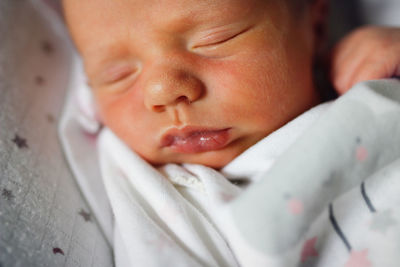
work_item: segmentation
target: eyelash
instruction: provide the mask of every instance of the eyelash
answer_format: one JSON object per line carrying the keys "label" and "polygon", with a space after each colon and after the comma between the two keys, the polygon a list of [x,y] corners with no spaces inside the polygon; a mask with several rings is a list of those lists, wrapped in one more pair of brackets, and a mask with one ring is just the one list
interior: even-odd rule
{"label": "eyelash", "polygon": [[195,49],[200,48],[204,48],[217,46],[219,45],[227,42],[234,39],[240,35],[244,33],[250,29],[250,27],[248,28],[243,29],[245,30],[240,31],[237,33],[230,35],[226,38],[221,38],[221,40],[214,41],[214,42],[197,45],[196,44],[193,48]]}
{"label": "eyelash", "polygon": [[127,72],[123,72],[119,74],[115,75],[116,76],[112,78],[108,80],[107,80],[106,84],[112,84],[117,83],[123,80],[131,75],[132,75],[133,71],[125,71]]}
{"label": "eyelash", "polygon": [[127,80],[130,76],[135,75],[138,71],[139,70],[134,68],[130,68],[119,72],[117,72],[111,75],[110,76],[112,77],[104,80],[103,85],[110,86],[114,85]]}

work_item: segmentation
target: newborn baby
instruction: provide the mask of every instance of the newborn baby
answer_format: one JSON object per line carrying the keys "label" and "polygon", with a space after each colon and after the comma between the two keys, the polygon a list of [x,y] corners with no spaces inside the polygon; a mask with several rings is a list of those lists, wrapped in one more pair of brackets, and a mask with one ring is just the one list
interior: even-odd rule
{"label": "newborn baby", "polygon": [[[111,4],[105,1],[82,3],[75,1],[64,1],[66,18],[72,35],[83,58],[88,77],[95,96],[102,122],[144,158],[153,164],[190,162],[220,168],[255,143],[303,112],[319,103],[318,91],[313,86],[312,67],[314,52],[319,41],[315,31],[322,19],[323,9],[321,1],[295,1],[207,1],[183,2],[169,1],[161,3],[133,1]],[[337,51],[334,82],[342,92],[349,87],[349,83],[368,78],[390,77],[397,70],[398,52],[393,50],[393,58],[386,48],[396,41],[391,32],[398,34],[398,30],[384,30],[376,35],[371,29],[369,45],[361,50],[355,40]],[[389,60],[394,62],[381,62],[371,61],[369,47]],[[359,75],[352,81],[346,78]],[[357,66],[364,63],[364,69]]]}
{"label": "newborn baby", "polygon": [[[101,122],[128,147],[153,166],[162,166],[169,163],[203,165],[219,170],[278,129],[321,102],[318,89],[314,87],[313,65],[321,40],[319,33],[325,17],[326,3],[322,0],[203,0],[167,1],[137,0],[112,1],[106,0],[85,1],[63,0],[65,16],[72,37],[82,58],[97,106]],[[208,212],[197,193],[191,196],[193,206],[198,205],[201,212],[191,213],[186,209],[183,216],[178,208],[171,211],[172,203],[167,207],[169,216],[177,213],[186,218],[185,225],[198,230],[196,238],[186,239],[173,230],[173,224],[162,219],[159,227],[172,231],[178,248],[169,252],[162,261],[156,261],[146,249],[155,243],[162,248],[165,241],[140,239],[144,231],[139,231],[129,238],[129,227],[144,225],[133,223],[141,213],[137,213],[125,220],[121,220],[115,199],[127,193],[109,192],[117,222],[115,240],[117,265],[129,265],[142,256],[142,263],[154,260],[151,264],[167,266],[166,259],[173,265],[191,266],[218,265],[223,266],[246,265],[246,260],[235,249],[240,242],[233,237],[233,227],[223,225],[224,218],[215,219],[222,210]],[[355,32],[337,46],[333,55],[332,80],[338,91],[344,93],[355,83],[368,79],[389,78],[400,74],[400,29],[368,27]],[[226,184],[218,172],[202,169],[198,173],[207,172],[227,188],[223,199],[227,202],[239,194],[239,189]],[[178,169],[176,177],[197,174],[194,165],[188,165],[188,171]],[[208,237],[200,249],[192,244],[192,239]],[[160,214],[164,211],[138,201],[143,208]],[[302,204],[294,201],[291,205],[295,213],[302,211]],[[161,167],[160,171],[169,177],[174,171]],[[293,253],[302,253],[301,245],[293,247]],[[120,190],[130,187],[121,179]],[[202,191],[208,181],[200,179]],[[135,238],[147,244],[132,243]],[[146,164],[149,176],[155,175]],[[141,187],[134,187],[135,195]],[[213,206],[212,198],[206,203]],[[306,126],[298,128],[301,133]],[[284,254],[283,259],[292,257]],[[153,216],[151,211],[145,216]],[[149,232],[157,230],[146,228]]]}

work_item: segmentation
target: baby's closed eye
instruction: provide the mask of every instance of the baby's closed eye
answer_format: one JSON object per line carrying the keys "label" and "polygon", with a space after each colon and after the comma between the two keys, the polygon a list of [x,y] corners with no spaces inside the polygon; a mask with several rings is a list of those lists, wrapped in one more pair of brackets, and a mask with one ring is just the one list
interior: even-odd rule
{"label": "baby's closed eye", "polygon": [[193,49],[199,48],[201,47],[212,46],[224,43],[231,40],[245,32],[249,30],[250,28],[251,27],[247,27],[243,29],[240,29],[242,28],[232,30],[224,31],[220,31],[213,33],[207,35],[203,37],[192,46]]}
{"label": "baby's closed eye", "polygon": [[233,41],[237,40],[237,38],[241,36],[250,30],[253,26],[244,25],[240,25],[242,26],[237,26],[230,28],[212,31],[203,36],[199,38],[194,38],[194,41],[190,43],[189,48],[192,51],[196,53],[203,54],[207,56],[224,56],[226,53],[219,54],[214,51],[220,48],[223,49],[227,49],[227,45]]}
{"label": "baby's closed eye", "polygon": [[139,71],[139,67],[129,63],[122,63],[124,64],[119,64],[108,66],[103,70],[96,74],[91,78],[91,85],[94,87],[111,86],[123,83],[126,81],[129,81],[135,78],[135,77]]}

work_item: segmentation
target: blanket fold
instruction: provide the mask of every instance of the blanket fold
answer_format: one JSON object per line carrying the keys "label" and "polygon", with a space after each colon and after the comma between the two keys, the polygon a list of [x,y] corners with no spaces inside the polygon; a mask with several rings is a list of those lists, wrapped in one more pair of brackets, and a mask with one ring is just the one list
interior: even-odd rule
{"label": "blanket fold", "polygon": [[[257,144],[220,171],[202,166],[190,164],[179,165],[169,164],[157,169],[151,166],[132,151],[108,129],[102,130],[99,140],[100,165],[107,193],[115,216],[114,241],[118,266],[299,266],[398,266],[400,259],[396,252],[400,247],[400,213],[395,209],[399,203],[400,182],[395,179],[400,173],[400,82],[395,80],[364,82],[333,103],[312,109]],[[244,177],[252,182],[246,189],[229,182],[229,178]]]}

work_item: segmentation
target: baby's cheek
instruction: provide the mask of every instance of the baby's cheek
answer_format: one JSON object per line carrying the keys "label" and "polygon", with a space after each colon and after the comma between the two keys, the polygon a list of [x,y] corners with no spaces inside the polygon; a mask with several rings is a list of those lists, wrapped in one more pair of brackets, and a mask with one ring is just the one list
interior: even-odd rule
{"label": "baby's cheek", "polygon": [[112,94],[110,93],[106,94],[105,93],[96,95],[96,98],[101,116],[104,124],[112,130],[119,136],[125,139],[129,134],[131,132],[135,131],[134,127],[138,125],[134,122],[133,124],[135,116],[140,118],[140,107],[129,94]]}

